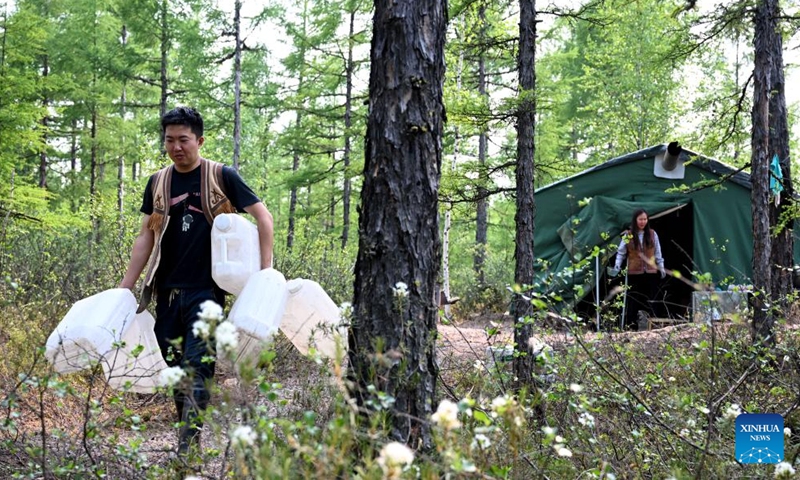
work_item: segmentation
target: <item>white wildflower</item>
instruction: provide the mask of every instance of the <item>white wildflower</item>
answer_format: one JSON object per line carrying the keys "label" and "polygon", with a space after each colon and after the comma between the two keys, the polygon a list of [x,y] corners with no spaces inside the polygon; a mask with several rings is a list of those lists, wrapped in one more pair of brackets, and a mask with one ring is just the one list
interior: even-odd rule
{"label": "white wildflower", "polygon": [[684,428],[685,429],[681,429],[679,433],[682,437],[689,437],[690,433],[690,432],[688,429]]}
{"label": "white wildflower", "polygon": [[608,480],[616,480],[616,475],[613,473],[606,473],[605,478]]}
{"label": "white wildflower", "polygon": [[668,377],[668,381],[671,382],[675,382],[676,380],[677,379],[673,376],[669,376],[671,377]]}
{"label": "white wildflower", "polygon": [[476,433],[471,444],[472,449],[478,448],[483,449],[489,448],[491,445],[491,440],[485,435],[480,433]]}
{"label": "white wildflower", "polygon": [[195,337],[200,338],[205,340],[209,338],[211,326],[206,320],[202,319],[195,321],[192,328],[192,332]]}
{"label": "white wildflower", "polygon": [[185,476],[184,480],[202,480],[200,479],[202,478],[191,475],[186,477]]}
{"label": "white wildflower", "polygon": [[252,447],[255,443],[257,439],[257,434],[250,426],[244,425],[239,425],[230,434],[230,438],[233,445],[245,448]]}
{"label": "white wildflower", "polygon": [[741,409],[739,405],[734,403],[734,404],[729,405],[723,413],[723,416],[725,419],[734,420],[742,413]]}
{"label": "white wildflower", "polygon": [[232,353],[238,346],[238,333],[234,324],[228,321],[220,323],[217,327],[215,334],[216,338],[216,347],[218,354],[219,352]]}
{"label": "white wildflower", "polygon": [[562,445],[556,445],[555,448],[557,455],[563,457],[572,457],[572,452],[567,448]]}
{"label": "white wildflower", "polygon": [[437,424],[446,430],[456,429],[462,425],[457,418],[459,410],[458,409],[458,405],[447,399],[443,399],[439,405],[436,412],[431,417],[431,421],[436,424]]}
{"label": "white wildflower", "polygon": [[198,318],[202,320],[211,321],[218,321],[222,319],[223,315],[223,310],[221,306],[215,302],[211,300],[205,300],[200,306],[200,311],[198,314]]}
{"label": "white wildflower", "polygon": [[160,373],[159,381],[160,380],[160,385],[170,388],[175,386],[186,376],[186,372],[182,368],[178,366],[164,368]]}
{"label": "white wildflower", "polygon": [[345,320],[349,320],[353,312],[353,308],[351,302],[344,302],[340,304],[339,309],[341,319]]}
{"label": "white wildflower", "polygon": [[389,479],[399,479],[404,468],[412,463],[414,459],[414,452],[404,444],[397,442],[392,442],[385,445],[381,450],[377,461],[384,473],[384,478]]}
{"label": "white wildflower", "polygon": [[513,404],[513,400],[507,395],[502,395],[504,396],[499,396],[492,400],[490,408],[495,416],[500,413],[503,413],[509,406]]}
{"label": "white wildflower", "polygon": [[582,412],[584,413],[581,413],[578,419],[579,423],[589,428],[593,428],[595,425],[595,419],[592,415],[587,412]]}
{"label": "white wildflower", "polygon": [[403,298],[408,296],[408,286],[406,283],[402,282],[397,282],[394,288],[392,288],[394,296],[397,297]]}
{"label": "white wildflower", "polygon": [[558,435],[556,435],[554,439],[557,444],[563,443],[564,442],[564,438],[562,436]]}
{"label": "white wildflower", "polygon": [[698,407],[697,410],[702,413],[706,415],[711,411],[706,407],[702,406],[704,407]]}
{"label": "white wildflower", "polygon": [[555,435],[556,431],[556,429],[552,427],[546,426],[542,428],[543,433],[547,436],[551,436]]}
{"label": "white wildflower", "polygon": [[790,428],[789,427],[785,427],[784,430],[784,436],[787,437],[791,437],[792,432]]}
{"label": "white wildflower", "polygon": [[580,393],[583,389],[584,388],[580,385],[575,383],[571,383],[573,384],[570,384],[569,389],[574,393]]}
{"label": "white wildflower", "polygon": [[792,465],[789,463],[784,461],[776,464],[774,471],[774,478],[789,478],[793,476],[796,472]]}

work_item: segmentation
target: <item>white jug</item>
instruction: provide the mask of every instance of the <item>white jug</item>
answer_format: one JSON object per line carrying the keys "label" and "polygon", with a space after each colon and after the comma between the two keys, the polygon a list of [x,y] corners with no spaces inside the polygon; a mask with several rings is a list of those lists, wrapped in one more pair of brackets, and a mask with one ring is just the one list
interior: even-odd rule
{"label": "white jug", "polygon": [[140,393],[153,393],[159,385],[159,373],[168,366],[163,358],[155,336],[154,329],[155,320],[149,312],[146,310],[134,317],[128,328],[124,331],[120,343],[103,357],[101,361],[107,381],[112,388],[123,391],[130,391]]}
{"label": "white jug", "polygon": [[237,328],[239,335],[239,348],[236,363],[243,361],[252,363],[257,360],[262,350],[272,339],[274,333],[278,330],[284,310],[286,299],[286,280],[282,273],[274,269],[270,268],[255,272],[249,279],[234,303],[229,314],[228,318]]}
{"label": "white jug", "polygon": [[129,289],[118,288],[104,291],[76,302],[48,338],[46,345],[45,357],[53,364],[56,371],[60,373],[69,373],[84,369],[99,361],[106,354],[112,350],[115,343],[120,341],[127,327],[133,320],[138,305],[135,298]]}
{"label": "white jug", "polygon": [[339,308],[330,298],[318,283],[307,279],[298,278],[292,280],[287,283],[288,296],[280,327],[285,335],[302,354],[308,354],[312,346],[323,356],[329,358],[335,358],[337,341],[341,347],[346,350],[346,328],[341,326],[341,314]]}
{"label": "white jug", "polygon": [[229,293],[238,296],[244,287],[251,275],[260,270],[260,249],[258,233],[256,226],[239,214],[221,214],[216,217],[213,224],[211,234],[212,250],[211,254],[212,264],[212,277],[218,286]]}

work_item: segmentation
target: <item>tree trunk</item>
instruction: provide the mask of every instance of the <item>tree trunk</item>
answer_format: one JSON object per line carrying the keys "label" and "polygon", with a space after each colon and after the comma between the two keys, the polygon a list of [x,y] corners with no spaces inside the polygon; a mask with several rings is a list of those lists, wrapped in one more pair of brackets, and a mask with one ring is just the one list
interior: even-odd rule
{"label": "tree trunk", "polygon": [[777,25],[777,16],[781,13],[775,0],[770,13],[774,26],[767,33],[769,46],[772,52],[769,76],[771,83],[769,91],[769,120],[770,148],[768,157],[770,162],[775,154],[780,160],[784,190],[779,194],[780,202],[776,207],[775,202],[770,201],[770,226],[777,232],[772,239],[771,258],[771,292],[773,301],[786,305],[786,297],[792,290],[792,270],[794,263],[793,248],[793,220],[786,220],[792,217],[791,210],[794,194],[792,181],[786,104],[782,38]]}
{"label": "tree trunk", "polygon": [[354,9],[350,14],[347,57],[346,72],[345,111],[344,117],[345,127],[343,161],[344,168],[343,199],[343,223],[341,239],[341,248],[345,249],[349,239],[351,192],[351,183],[349,167],[351,163],[352,115],[352,98],[354,67],[353,55],[354,45],[355,6]]}
{"label": "tree trunk", "polygon": [[242,4],[241,0],[236,0],[235,4],[234,17],[235,42],[234,61],[234,118],[233,141],[233,168],[237,171],[239,171],[241,133],[241,62],[242,51],[241,28],[241,10]]}
{"label": "tree trunk", "polygon": [[[536,28],[535,0],[520,0],[520,36],[518,66],[519,70],[519,95],[520,101],[517,122],[517,132],[518,138],[516,176],[516,209],[515,283],[521,287],[526,288],[533,284],[534,274],[534,220],[536,208],[534,196],[534,163],[535,95],[535,50]],[[517,325],[514,336],[518,351],[528,353],[514,358],[513,367],[518,387],[533,386],[533,376],[534,360],[530,353],[529,340],[532,334],[532,324],[526,320],[533,314],[532,304],[521,295],[516,295],[513,301],[515,319],[523,320],[521,325]]]}
{"label": "tree trunk", "polygon": [[[168,0],[162,0],[160,10],[161,19],[160,68],[160,119],[167,113],[168,87],[167,66],[169,47],[168,20]],[[165,156],[166,152],[164,141],[164,132],[160,132],[160,142],[161,154]]]}
{"label": "tree trunk", "polygon": [[[478,196],[476,214],[476,221],[475,252],[473,260],[474,270],[477,276],[477,281],[480,286],[485,285],[485,258],[486,254],[488,225],[487,192],[486,183],[488,179],[486,175],[486,167],[488,144],[488,137],[485,126],[481,126],[481,131],[479,135],[478,156],[480,169],[477,190]],[[480,34],[481,49],[478,61],[478,90],[480,95],[487,97],[486,84],[486,76],[484,47],[486,34],[486,9],[485,4],[481,4],[479,8]]]}
{"label": "tree trunk", "polygon": [[771,44],[776,26],[776,20],[773,15],[776,10],[776,0],[759,0],[755,10],[754,49],[754,71],[753,75],[754,95],[752,115],[751,164],[751,202],[753,233],[753,286],[759,294],[753,297],[753,324],[754,342],[772,343],[772,332],[774,320],[767,308],[771,294],[771,273],[770,269],[771,249],[769,203],[770,125],[769,117],[770,95],[773,85],[769,74],[773,71],[774,50]]}
{"label": "tree trunk", "polygon": [[[123,150],[118,159],[118,167],[117,178],[118,182],[117,195],[117,199],[118,219],[120,231],[120,241],[124,240],[124,183],[125,161],[125,136],[124,129],[119,141]],[[122,89],[120,99],[120,115],[122,122],[125,122],[127,97],[126,86],[126,80],[122,81]],[[122,48],[124,52],[127,45],[127,28],[123,24],[121,31]]]}
{"label": "tree trunk", "polygon": [[[350,333],[351,388],[359,406],[367,411],[375,398],[371,386],[395,399],[390,411],[390,437],[416,448],[431,449],[433,444],[429,420],[432,413],[438,368],[434,357],[437,332],[437,307],[433,301],[441,258],[438,218],[438,192],[441,170],[442,132],[445,115],[443,102],[444,52],[447,8],[445,0],[376,0],[371,50],[370,103],[366,140],[364,175],[359,222],[359,247],[355,271],[353,324]],[[403,281],[408,287],[407,297],[392,292]]]}
{"label": "tree trunk", "polygon": [[[442,288],[446,299],[452,298],[451,292],[449,254],[451,224],[452,222],[452,202],[448,202],[445,212],[445,216],[442,239],[443,247],[442,274],[443,286]],[[458,127],[456,125],[454,133],[453,157],[450,163],[450,173],[454,172],[456,168],[460,145],[460,135]],[[462,79],[464,55],[463,50],[459,56],[456,71],[456,91],[460,91],[462,86]],[[450,314],[450,302],[444,304],[444,310],[445,316],[449,318]]]}
{"label": "tree trunk", "polygon": [[6,28],[3,28],[3,33],[1,38],[0,51],[0,77],[5,77],[5,64],[7,43],[8,27],[7,29],[8,20],[8,16],[9,2],[5,2],[4,5],[3,24]]}
{"label": "tree trunk", "polygon": [[73,118],[71,122],[71,130],[70,153],[70,171],[74,174],[77,170],[77,166],[78,146],[77,142],[78,134],[78,123],[76,118]]}
{"label": "tree trunk", "polygon": [[[290,194],[290,202],[288,216],[287,239],[287,249],[290,253],[293,247],[296,225],[295,219],[298,200],[298,187],[293,184]],[[299,70],[297,91],[299,98],[302,93],[304,86],[304,77],[305,53],[306,49],[305,44],[300,46],[299,59]],[[299,170],[300,160],[298,149],[299,139],[294,139],[293,154],[292,171],[294,175]],[[303,3],[302,26],[303,33],[302,38],[306,39],[308,34],[308,26],[307,28],[309,14],[308,9],[308,0]],[[297,130],[295,135],[299,137],[302,120],[302,109],[298,108],[296,112],[296,124]]]}
{"label": "tree trunk", "polygon": [[[92,99],[90,139],[91,143],[90,154],[90,193],[91,217],[93,229],[93,241],[94,245],[99,245],[101,240],[100,231],[100,219],[96,212],[98,204],[98,186],[101,177],[100,168],[98,161],[97,115],[97,106]],[[93,85],[96,83],[96,77],[93,81]]]}
{"label": "tree trunk", "polygon": [[[329,182],[329,186],[331,193],[329,200],[328,215],[327,221],[324,222],[324,230],[330,241],[329,243],[332,247],[333,243],[331,236],[335,230],[336,222],[336,197],[334,193],[336,190],[336,180],[334,176],[330,176]],[[331,162],[334,162],[333,154],[331,154]]]}
{"label": "tree trunk", "polygon": [[[119,227],[119,239],[120,245],[125,238],[125,146],[125,130],[120,136],[120,144],[122,148],[117,165],[117,211]],[[124,122],[126,113],[125,106],[128,101],[127,80],[122,79],[122,92],[119,98],[120,119]],[[121,33],[122,45],[123,52],[128,45],[128,28],[123,24]]]}
{"label": "tree trunk", "polygon": [[[288,216],[287,237],[287,250],[291,253],[293,246],[296,226],[295,223],[295,218],[298,200],[298,189],[296,185],[293,185],[290,191],[290,200]],[[298,153],[293,153],[292,171],[293,173],[298,172],[300,160]],[[298,113],[297,121],[298,127],[300,122],[300,114]]]}
{"label": "tree trunk", "polygon": [[41,149],[39,155],[40,159],[39,166],[39,187],[43,189],[47,189],[47,176],[48,160],[47,151],[48,129],[48,119],[49,99],[46,84],[47,86],[49,71],[49,62],[48,55],[43,55],[42,76],[42,84],[45,85],[42,99],[43,115],[40,121],[42,142]]}

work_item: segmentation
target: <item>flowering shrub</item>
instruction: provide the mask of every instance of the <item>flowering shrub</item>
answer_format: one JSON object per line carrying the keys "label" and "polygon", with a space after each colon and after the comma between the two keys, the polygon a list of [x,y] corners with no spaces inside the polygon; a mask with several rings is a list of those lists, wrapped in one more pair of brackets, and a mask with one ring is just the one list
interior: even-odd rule
{"label": "flowering shrub", "polygon": [[[550,336],[537,352],[546,352],[534,384],[514,392],[511,369],[471,367],[476,359],[440,355],[443,389],[426,418],[434,439],[428,450],[393,439],[387,420],[397,406],[395,398],[373,386],[368,393],[369,416],[349,395],[340,359],[327,363],[305,358],[278,343],[262,355],[266,364],[237,378],[221,374],[211,407],[204,416],[203,447],[192,465],[198,478],[350,478],[373,479],[451,478],[677,478],[796,478],[798,412],[793,410],[800,378],[795,366],[800,363],[800,332],[781,328],[776,346],[768,352],[753,347],[748,330],[731,325],[690,325],[665,332],[653,343],[625,342],[630,336],[599,334]],[[102,391],[102,376],[55,377],[41,367],[15,376],[1,399],[5,419],[0,426],[1,446],[21,460],[8,469],[0,462],[0,478],[167,478],[184,471],[153,439],[153,431],[172,428],[170,399],[158,395],[147,408],[137,395]],[[743,412],[785,412],[785,460],[775,465],[740,465],[733,459],[735,418]],[[234,325],[225,319],[219,306],[208,304],[192,327],[196,336],[214,340],[209,356],[215,356],[224,372],[239,342]],[[161,384],[168,388],[188,388],[191,372],[174,366],[160,373]],[[74,409],[69,423],[50,427],[58,417],[51,405]],[[352,305],[341,304],[342,317],[350,321]],[[393,295],[409,288],[396,283]],[[31,427],[45,424],[41,432]]]}

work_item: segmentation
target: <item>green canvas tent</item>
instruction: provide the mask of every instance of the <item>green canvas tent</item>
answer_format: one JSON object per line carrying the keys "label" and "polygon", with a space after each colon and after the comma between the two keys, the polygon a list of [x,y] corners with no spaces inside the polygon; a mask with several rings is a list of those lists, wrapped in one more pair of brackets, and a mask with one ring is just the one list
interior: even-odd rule
{"label": "green canvas tent", "polygon": [[[659,145],[613,159],[575,175],[542,188],[536,192],[535,249],[537,260],[535,291],[560,298],[562,308],[578,309],[581,303],[593,305],[596,294],[606,295],[613,280],[604,277],[605,267],[613,263],[621,233],[626,229],[636,208],[644,208],[649,212],[652,227],[659,233],[667,270],[677,270],[685,278],[696,280],[696,274],[708,274],[716,285],[749,284],[751,275],[752,235],[749,175],[722,163],[679,148],[676,154],[667,154],[667,145]],[[684,315],[691,300],[692,287],[674,278],[667,278],[660,286],[660,295],[669,316]]]}

